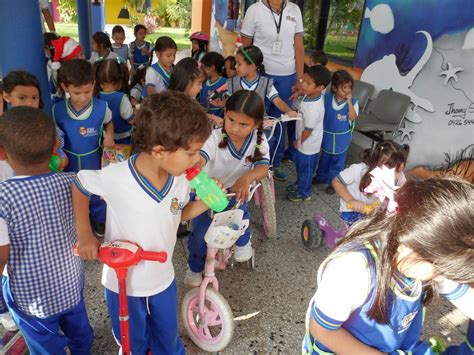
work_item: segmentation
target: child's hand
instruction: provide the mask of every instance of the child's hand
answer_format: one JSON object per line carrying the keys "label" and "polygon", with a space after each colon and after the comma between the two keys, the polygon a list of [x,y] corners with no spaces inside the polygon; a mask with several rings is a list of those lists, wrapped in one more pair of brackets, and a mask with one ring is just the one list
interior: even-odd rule
{"label": "child's hand", "polygon": [[299,140],[295,140],[294,142],[293,140],[293,147],[296,149],[298,149],[298,144],[299,146],[298,141]]}
{"label": "child's hand", "polygon": [[232,192],[235,193],[236,201],[244,202],[248,202],[247,201],[249,197],[249,187],[251,183],[250,179],[245,175],[243,175],[235,182],[231,189]]}
{"label": "child's hand", "polygon": [[355,200],[350,200],[347,205],[348,205],[348,209],[349,208],[356,212],[362,213],[364,212],[365,204],[358,200],[357,200],[353,199]]}
{"label": "child's hand", "polygon": [[147,56],[151,53],[150,52],[146,47],[141,50],[142,55]]}
{"label": "child's hand", "polygon": [[112,135],[106,135],[104,139],[104,146],[108,148],[114,148],[115,144],[114,139]]}
{"label": "child's hand", "polygon": [[212,105],[216,107],[224,107],[224,103],[222,99],[218,98],[217,99],[211,100],[208,102]]}
{"label": "child's hand", "polygon": [[216,127],[221,127],[223,124],[224,120],[216,115],[211,114],[209,115],[208,115],[210,120],[213,122]]}
{"label": "child's hand", "polygon": [[296,117],[298,116],[298,112],[293,110],[289,111],[285,113],[290,117]]}
{"label": "child's hand", "polygon": [[352,103],[352,92],[349,92],[346,97],[347,101]]}
{"label": "child's hand", "polygon": [[99,243],[95,237],[95,236],[91,234],[86,237],[81,238],[81,242],[77,244],[77,251],[80,257],[85,260],[93,260],[98,258],[98,253]]}

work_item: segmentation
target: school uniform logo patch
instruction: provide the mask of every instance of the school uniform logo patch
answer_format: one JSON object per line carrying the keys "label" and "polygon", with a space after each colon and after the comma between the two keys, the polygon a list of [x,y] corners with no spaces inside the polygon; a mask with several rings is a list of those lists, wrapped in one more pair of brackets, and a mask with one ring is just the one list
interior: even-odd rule
{"label": "school uniform logo patch", "polygon": [[408,329],[418,312],[419,311],[415,311],[413,312],[408,314],[402,319],[400,324],[400,328],[398,332],[401,333]]}
{"label": "school uniform logo patch", "polygon": [[83,137],[91,137],[98,136],[99,133],[98,133],[97,129],[94,128],[80,127],[79,130],[80,135]]}
{"label": "school uniform logo patch", "polygon": [[336,117],[338,121],[347,121],[347,115],[345,115],[338,113]]}
{"label": "school uniform logo patch", "polygon": [[296,18],[291,16],[286,16],[286,20],[289,21],[296,22]]}
{"label": "school uniform logo patch", "polygon": [[184,203],[183,202],[179,202],[178,198],[172,198],[170,206],[170,210],[173,215],[177,215],[184,207]]}

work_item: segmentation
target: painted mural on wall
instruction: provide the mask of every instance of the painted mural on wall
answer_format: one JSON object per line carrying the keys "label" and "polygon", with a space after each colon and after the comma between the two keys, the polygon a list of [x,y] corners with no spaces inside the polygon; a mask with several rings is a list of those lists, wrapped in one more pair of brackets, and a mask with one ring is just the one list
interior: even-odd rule
{"label": "painted mural on wall", "polygon": [[434,168],[444,168],[472,162],[474,151],[474,33],[474,0],[367,0],[354,66],[363,69],[361,80],[372,83],[376,88],[375,96],[381,89],[390,89],[409,95],[411,99],[411,105],[397,135],[396,141],[410,144],[411,150],[408,168],[422,165]]}

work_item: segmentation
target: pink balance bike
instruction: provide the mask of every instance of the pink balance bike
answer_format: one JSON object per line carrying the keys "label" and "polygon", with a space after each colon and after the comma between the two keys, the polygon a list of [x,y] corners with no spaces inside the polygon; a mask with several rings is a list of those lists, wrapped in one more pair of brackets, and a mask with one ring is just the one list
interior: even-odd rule
{"label": "pink balance bike", "polygon": [[[277,233],[277,229],[275,205],[275,192],[272,168],[273,159],[272,157],[268,176],[259,181],[261,186],[255,192],[254,204],[261,210],[264,230],[267,237],[271,239],[276,237]],[[282,115],[280,118],[276,118],[269,116],[266,117],[263,124],[263,128],[268,141],[273,137],[277,125],[281,125],[282,122],[286,122],[294,120],[301,120],[301,116],[294,117],[290,117],[286,115]]]}
{"label": "pink balance bike", "polygon": [[[98,257],[100,261],[116,271],[119,288],[119,308],[120,330],[120,334],[122,349],[122,354],[129,355],[130,353],[129,318],[127,297],[126,284],[128,269],[143,260],[157,261],[163,264],[167,259],[167,253],[163,251],[161,252],[144,251],[141,247],[134,243],[127,241],[112,241],[103,243],[99,248],[99,255]],[[74,249],[74,254],[77,255],[77,245]]]}
{"label": "pink balance bike", "polygon": [[[340,229],[335,229],[323,214],[316,214],[313,219],[308,219],[303,222],[301,229],[301,237],[303,245],[308,249],[314,249],[321,246],[323,239],[325,239],[327,245],[331,250],[337,242],[345,236],[348,229],[347,225]],[[369,205],[365,205],[363,212],[364,214],[368,214],[376,208],[381,202],[376,201]],[[346,206],[351,209],[352,208],[350,204]]]}
{"label": "pink balance bike", "polygon": [[[228,264],[233,265],[233,245],[249,226],[249,220],[243,220],[243,211],[239,209],[232,209],[224,212],[214,214],[213,220],[205,236],[205,240],[207,244],[207,253],[203,280],[200,286],[192,289],[186,293],[181,306],[181,314],[185,330],[190,339],[200,348],[209,352],[215,352],[220,351],[226,347],[232,339],[234,328],[234,319],[232,311],[227,301],[219,292],[219,285],[214,269],[226,270]],[[253,268],[255,264],[255,249],[249,264]],[[259,184],[251,190],[251,197]]]}

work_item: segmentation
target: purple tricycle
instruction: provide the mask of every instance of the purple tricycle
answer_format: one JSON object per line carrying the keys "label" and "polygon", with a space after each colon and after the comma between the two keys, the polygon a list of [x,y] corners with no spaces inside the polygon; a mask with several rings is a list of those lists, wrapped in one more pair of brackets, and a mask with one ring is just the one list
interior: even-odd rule
{"label": "purple tricycle", "polygon": [[[348,229],[347,225],[340,229],[335,229],[323,214],[316,214],[314,219],[308,219],[303,222],[301,229],[301,237],[303,245],[308,249],[314,249],[320,247],[323,239],[325,239],[329,248],[332,249],[338,241],[344,237]],[[365,205],[363,212],[364,214],[368,214],[378,206],[381,202],[377,201],[369,205]],[[350,203],[347,208],[351,208]]]}

